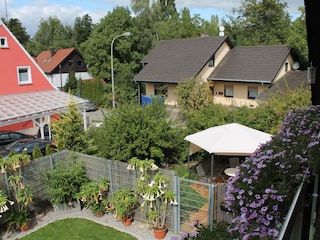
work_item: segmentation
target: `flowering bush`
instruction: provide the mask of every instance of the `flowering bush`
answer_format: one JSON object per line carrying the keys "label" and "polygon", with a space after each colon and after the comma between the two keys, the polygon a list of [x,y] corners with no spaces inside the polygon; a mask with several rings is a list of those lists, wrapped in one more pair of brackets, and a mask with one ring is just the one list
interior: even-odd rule
{"label": "flowering bush", "polygon": [[233,223],[229,230],[231,233],[237,232],[244,239],[248,239],[255,236],[261,239],[275,239],[279,234],[279,230],[290,206],[293,197],[299,184],[306,178],[310,177],[310,172],[313,171],[318,173],[320,168],[316,160],[320,149],[318,137],[320,126],[319,120],[320,114],[320,106],[313,106],[303,109],[291,110],[284,120],[283,124],[278,134],[274,136],[271,140],[258,149],[240,165],[239,170],[235,177],[229,180],[226,198],[226,207],[234,213]]}
{"label": "flowering bush", "polygon": [[155,164],[154,160],[150,159],[141,160],[135,157],[130,159],[128,163],[128,170],[138,170],[140,176],[137,182],[137,186],[136,191],[141,196],[143,201],[141,205],[142,209],[146,209],[147,218],[150,223],[152,223],[154,229],[162,229],[166,228],[167,209],[169,205],[177,205],[174,191],[171,190],[169,185],[170,183],[170,179],[166,177],[159,171],[157,171],[154,175],[149,172],[151,171],[159,170]]}

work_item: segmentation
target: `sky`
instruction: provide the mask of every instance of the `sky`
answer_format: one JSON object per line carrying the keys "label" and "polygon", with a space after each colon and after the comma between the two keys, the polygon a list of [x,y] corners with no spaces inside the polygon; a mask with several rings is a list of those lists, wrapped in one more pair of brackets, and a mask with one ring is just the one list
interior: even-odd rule
{"label": "sky", "polygon": [[[18,18],[22,24],[22,26],[26,28],[28,34],[32,37],[37,30],[41,19],[45,20],[49,17],[57,17],[65,25],[73,26],[75,18],[84,16],[85,14],[89,14],[93,20],[93,23],[99,23],[99,20],[108,14],[108,12],[112,12],[115,7],[122,6],[130,8],[130,4],[131,0],[0,0],[0,18]],[[177,11],[180,12],[185,7],[189,9],[192,16],[199,14],[201,18],[210,20],[211,15],[218,15],[220,19],[231,14],[232,8],[238,8],[241,4],[241,0],[175,0]],[[300,15],[297,7],[304,6],[304,0],[285,0],[288,4],[288,8],[287,10],[294,19]]]}

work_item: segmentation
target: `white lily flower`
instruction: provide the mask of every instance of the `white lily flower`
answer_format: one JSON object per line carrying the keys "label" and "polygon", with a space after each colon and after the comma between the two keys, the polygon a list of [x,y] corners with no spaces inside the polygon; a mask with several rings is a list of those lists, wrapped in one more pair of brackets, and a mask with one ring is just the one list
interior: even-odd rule
{"label": "white lily flower", "polygon": [[153,163],[152,163],[150,167],[150,170],[154,170],[158,169],[158,166]]}
{"label": "white lily flower", "polygon": [[147,185],[150,187],[152,187],[155,183],[154,179],[153,181],[152,181]]}

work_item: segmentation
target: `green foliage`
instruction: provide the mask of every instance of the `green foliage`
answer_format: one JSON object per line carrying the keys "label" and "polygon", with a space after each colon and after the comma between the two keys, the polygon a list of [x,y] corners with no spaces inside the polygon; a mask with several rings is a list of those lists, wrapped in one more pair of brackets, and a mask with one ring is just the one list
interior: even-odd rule
{"label": "green foliage", "polygon": [[95,214],[99,213],[103,213],[107,210],[106,209],[107,202],[106,202],[110,184],[109,180],[105,178],[101,178],[100,182],[95,182],[91,181],[83,184],[80,188],[80,191],[76,194],[76,198],[83,202],[83,203],[86,207],[91,209],[91,211]]}
{"label": "green foliage", "polygon": [[90,99],[93,102],[98,106],[101,106],[103,103],[104,86],[102,85],[101,80],[100,80],[96,78],[92,81],[87,81],[81,82],[83,81],[78,81],[78,88],[80,89],[80,93],[76,95],[86,99]]}
{"label": "green foliage", "polygon": [[134,191],[128,188],[124,188],[126,189],[121,189],[113,193],[113,194],[111,201],[111,205],[112,207],[111,211],[113,211],[115,215],[115,217],[119,220],[129,219],[129,218],[133,217],[134,211],[138,206],[138,197]]}
{"label": "green foliage", "polygon": [[276,45],[285,44],[289,35],[290,21],[290,16],[286,10],[287,6],[287,2],[280,2],[276,0],[266,0],[262,1],[244,0],[238,9],[234,8],[231,16],[228,16],[228,20],[224,22],[225,28],[225,32],[236,45]]}
{"label": "green foliage", "polygon": [[290,89],[288,86],[286,88],[277,92],[278,93],[270,95],[270,100],[262,102],[255,108],[249,108],[245,106],[241,107],[229,107],[217,104],[211,104],[196,111],[191,110],[185,112],[186,120],[186,124],[189,134],[203,130],[210,127],[236,122],[270,134],[275,134],[280,129],[283,119],[287,115],[291,108],[298,108],[305,107],[311,104],[311,93],[309,89],[305,88]]}
{"label": "green foliage", "polygon": [[40,22],[39,28],[35,35],[29,43],[27,47],[28,52],[33,56],[37,56],[39,53],[52,47],[58,49],[71,47],[75,47],[75,43],[72,39],[72,32],[66,27],[65,27],[57,17],[48,17],[48,19],[42,19]]}
{"label": "green foliage", "polygon": [[200,81],[194,78],[190,78],[192,79],[187,79],[182,82],[178,84],[177,89],[176,87],[177,102],[182,112],[186,113],[187,111],[191,114],[195,111],[199,110],[206,107],[207,106],[212,103],[212,99],[208,84],[207,82]]}
{"label": "green foliage", "polygon": [[[136,190],[137,194],[141,197],[143,201],[141,206],[146,212],[147,219],[149,223],[151,223],[154,229],[163,229],[165,228],[167,213],[167,209],[169,205],[177,205],[175,198],[175,193],[170,188],[170,179],[162,174],[164,173],[159,171],[153,159],[146,159],[142,160],[135,157],[129,160],[128,170],[135,170],[139,172],[139,180],[137,180],[137,185]],[[156,170],[155,174],[152,174],[151,171],[155,171]]]}
{"label": "green foliage", "polygon": [[17,229],[22,226],[24,227],[28,225],[28,224],[31,219],[27,210],[24,210],[26,209],[20,211],[15,209],[12,209],[7,217],[6,216],[5,222],[7,223],[7,227],[9,230],[12,229]]}
{"label": "green foliage", "polygon": [[34,159],[42,157],[43,155],[39,147],[37,146],[36,145],[33,149],[32,154],[32,159]]}
{"label": "green foliage", "polygon": [[[208,240],[212,239],[219,240],[227,240],[234,239],[235,236],[230,234],[228,231],[228,226],[227,224],[223,222],[219,222],[219,223],[214,222],[212,227],[208,225],[203,224],[198,220],[197,220],[194,225],[196,229],[192,232],[188,233],[183,233],[179,236],[181,236],[180,240],[195,240],[193,239],[202,240]],[[174,240],[178,240],[178,237],[173,237],[170,239]]]}
{"label": "green foliage", "polygon": [[2,22],[6,24],[6,25],[13,34],[24,47],[26,47],[26,46],[30,40],[30,36],[28,35],[25,27],[23,27],[19,19],[14,18],[10,18],[8,22],[3,19],[2,18]]}
{"label": "green foliage", "polygon": [[73,33],[73,37],[78,46],[82,43],[89,39],[91,33],[93,28],[92,19],[88,14],[83,15],[85,16],[80,17],[76,17],[74,24]]}
{"label": "green foliage", "polygon": [[186,143],[183,139],[185,135],[181,126],[175,126],[174,122],[168,119],[168,113],[164,106],[160,103],[155,103],[144,107],[136,105],[125,105],[121,106],[105,116],[104,123],[101,127],[92,129],[91,134],[95,144],[98,148],[98,155],[110,159],[122,161],[127,161],[133,157],[143,158],[141,159],[150,158],[154,159],[158,164],[163,163],[174,163],[183,161],[186,155]]}
{"label": "green foliage", "polygon": [[52,137],[56,143],[57,151],[61,151],[62,150],[67,149],[78,152],[92,153],[94,151],[94,147],[92,145],[92,141],[88,139],[88,132],[83,130],[83,117],[77,106],[75,102],[71,101],[68,106],[68,112],[60,113],[60,118],[51,123],[52,133],[53,131]]}
{"label": "green foliage", "polygon": [[45,151],[46,155],[49,155],[53,153],[54,152],[54,148],[52,147],[48,144],[46,147]]}
{"label": "green foliage", "polygon": [[45,186],[46,191],[53,206],[57,206],[61,205],[68,204],[73,201],[77,200],[76,194],[79,192],[81,186],[88,181],[85,171],[81,162],[74,159],[76,156],[70,156],[71,158],[67,160],[58,162],[53,170],[47,170],[43,172],[42,176],[42,180]]}
{"label": "green foliage", "polygon": [[189,132],[191,134],[208,128],[233,122],[235,117],[233,109],[219,104],[210,104],[205,107],[198,110],[199,111],[194,111],[188,112],[185,114],[187,118],[186,121],[186,125]]}
{"label": "green foliage", "polygon": [[66,83],[64,87],[64,91],[67,92],[69,92],[75,95],[76,95],[77,85],[78,85],[78,81],[82,81],[80,80],[78,80],[75,75],[75,73],[73,70],[69,72],[68,77],[66,81]]}
{"label": "green foliage", "polygon": [[271,96],[271,99],[267,103],[263,103],[258,106],[251,111],[246,123],[249,126],[256,129],[273,134],[277,133],[280,129],[284,118],[289,112],[293,108],[298,108],[305,107],[311,105],[311,93],[309,89],[305,88],[301,88],[293,90],[288,88],[276,94]]}

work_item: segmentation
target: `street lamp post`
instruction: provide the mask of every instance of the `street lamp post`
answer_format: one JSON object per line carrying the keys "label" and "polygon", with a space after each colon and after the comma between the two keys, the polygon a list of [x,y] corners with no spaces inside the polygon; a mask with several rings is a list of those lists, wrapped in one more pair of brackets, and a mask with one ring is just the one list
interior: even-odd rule
{"label": "street lamp post", "polygon": [[113,45],[115,40],[120,37],[125,36],[130,36],[131,34],[130,32],[126,32],[113,38],[112,42],[111,43],[111,72],[112,88],[112,104],[114,109],[115,107],[115,99],[114,82],[114,78],[113,61]]}

